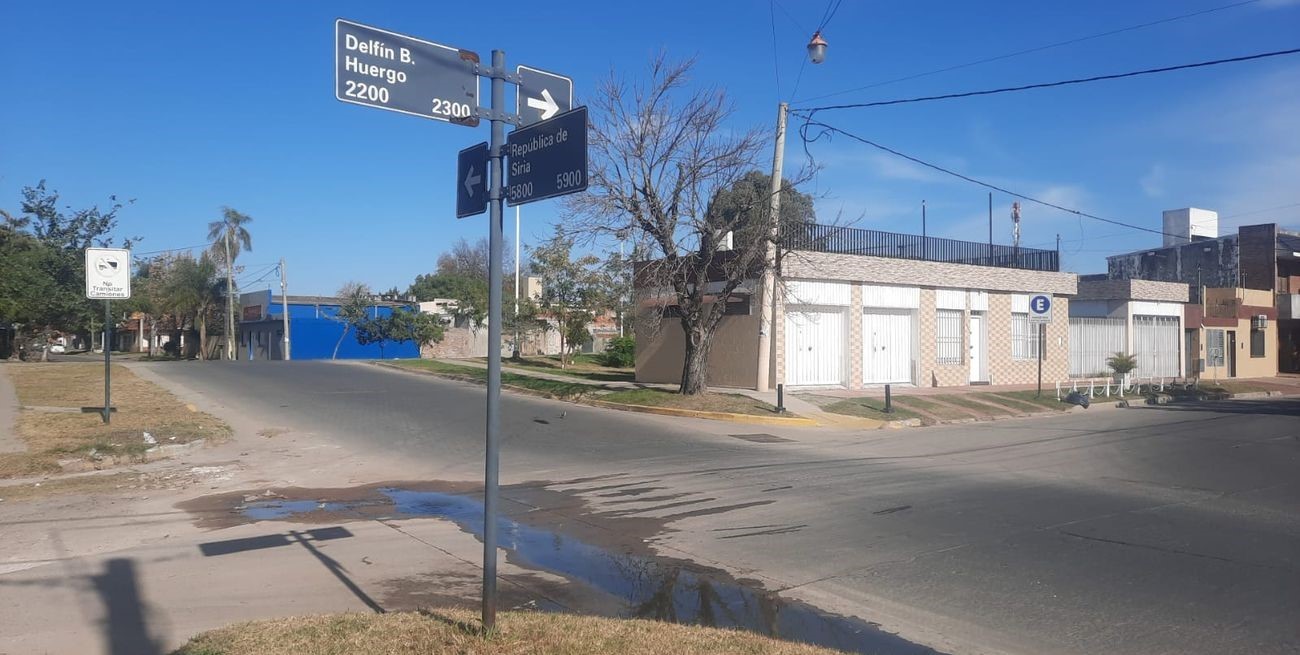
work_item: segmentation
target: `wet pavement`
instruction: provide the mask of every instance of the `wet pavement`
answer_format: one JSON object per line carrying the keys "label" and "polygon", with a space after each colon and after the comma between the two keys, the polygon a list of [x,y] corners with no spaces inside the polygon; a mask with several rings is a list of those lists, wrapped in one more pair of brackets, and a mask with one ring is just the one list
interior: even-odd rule
{"label": "wet pavement", "polygon": [[[616,600],[609,615],[751,631],[775,637],[854,652],[911,655],[938,652],[889,633],[861,619],[833,614],[802,602],[783,598],[753,583],[737,579],[726,572],[687,561],[654,555],[648,549],[631,542],[598,544],[553,528],[558,524],[574,525],[541,513],[539,526],[527,520],[528,514],[498,517],[499,542],[509,561],[518,566],[548,572]],[[202,499],[188,506],[207,521],[217,520],[226,525],[236,522],[285,521],[300,523],[334,523],[341,519],[391,521],[415,518],[437,518],[454,522],[461,530],[481,540],[484,522],[482,501],[471,495],[428,489],[437,483],[408,487],[376,485],[344,490],[280,490],[254,494],[230,494]],[[533,606],[545,610],[560,610],[564,607],[541,598]],[[535,486],[520,491],[538,492]]]}

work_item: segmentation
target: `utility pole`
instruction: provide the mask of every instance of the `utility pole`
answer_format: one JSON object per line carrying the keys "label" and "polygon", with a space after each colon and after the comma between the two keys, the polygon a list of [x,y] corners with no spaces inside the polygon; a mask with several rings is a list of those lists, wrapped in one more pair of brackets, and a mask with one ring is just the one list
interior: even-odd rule
{"label": "utility pole", "polygon": [[780,194],[782,189],[783,171],[783,154],[785,138],[788,103],[782,102],[778,105],[777,127],[775,140],[770,192],[770,205],[769,236],[765,257],[765,265],[762,283],[762,298],[756,390],[762,392],[768,390],[771,386],[769,371],[771,360],[772,340],[776,303],[775,275],[776,257],[776,241],[779,237]]}
{"label": "utility pole", "polygon": [[[226,347],[227,359],[233,361],[234,357],[233,339],[234,335],[233,296],[233,262],[231,257],[229,221],[226,223],[223,237],[225,256],[227,267],[227,306]],[[200,358],[207,344],[199,343]]]}
{"label": "utility pole", "polygon": [[280,278],[280,286],[282,298],[283,332],[283,360],[288,361],[291,359],[290,348],[291,343],[290,338],[290,323],[288,309],[286,285],[286,274],[284,257],[282,257],[279,262]]}

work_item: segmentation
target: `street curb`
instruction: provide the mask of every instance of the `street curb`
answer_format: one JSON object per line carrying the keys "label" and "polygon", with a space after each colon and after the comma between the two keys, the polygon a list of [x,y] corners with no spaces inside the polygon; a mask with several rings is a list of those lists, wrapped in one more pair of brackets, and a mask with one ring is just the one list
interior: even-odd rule
{"label": "street curb", "polygon": [[[722,412],[712,412],[606,402],[580,396],[576,398],[558,396],[526,388],[503,383],[501,388],[521,394],[601,408],[678,417],[697,418],[763,425],[814,426],[818,425],[814,420],[801,417],[770,417]],[[382,362],[369,362],[373,365],[411,373],[476,384],[482,386],[484,382],[472,377],[424,370]]]}
{"label": "street curb", "polygon": [[597,400],[588,400],[581,403],[597,407],[626,411],[655,414],[678,417],[711,419],[742,423],[764,425],[806,426],[815,427],[819,425],[814,419],[800,417],[786,417],[751,415],[726,412],[719,412],[616,403]]}

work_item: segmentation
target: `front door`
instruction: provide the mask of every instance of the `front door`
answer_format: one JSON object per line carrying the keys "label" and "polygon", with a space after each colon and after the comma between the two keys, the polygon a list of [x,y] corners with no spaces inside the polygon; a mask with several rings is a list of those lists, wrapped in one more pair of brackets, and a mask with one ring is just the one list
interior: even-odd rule
{"label": "front door", "polygon": [[1227,331],[1226,360],[1228,368],[1228,377],[1237,377],[1236,336],[1235,331]]}
{"label": "front door", "polygon": [[985,318],[983,314],[971,313],[969,321],[970,342],[969,347],[969,381],[973,383],[988,381],[985,372],[986,359],[985,336]]}

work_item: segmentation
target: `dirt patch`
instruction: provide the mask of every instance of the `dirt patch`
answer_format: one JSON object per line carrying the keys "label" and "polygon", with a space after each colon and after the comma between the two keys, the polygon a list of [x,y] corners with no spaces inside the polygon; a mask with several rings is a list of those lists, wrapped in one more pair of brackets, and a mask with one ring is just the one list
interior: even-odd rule
{"label": "dirt patch", "polygon": [[[777,416],[774,406],[759,400],[738,394],[708,393],[690,396],[661,389],[647,388],[619,391],[598,397],[603,402],[633,405],[664,407],[698,411],[719,412],[765,416]],[[791,413],[782,416],[793,417]]]}
{"label": "dirt patch", "polygon": [[20,411],[15,431],[27,446],[27,452],[0,454],[0,478],[62,472],[70,460],[74,469],[84,460],[92,469],[146,461],[163,456],[158,447],[202,440],[215,443],[228,437],[231,431],[225,423],[179,401],[164,389],[135,375],[126,367],[114,366],[112,370],[113,405],[117,408],[110,424],[104,424],[98,413],[82,413],[81,407],[103,406],[103,369],[102,365],[86,363],[31,363],[6,367],[22,405],[64,409],[68,411]]}

